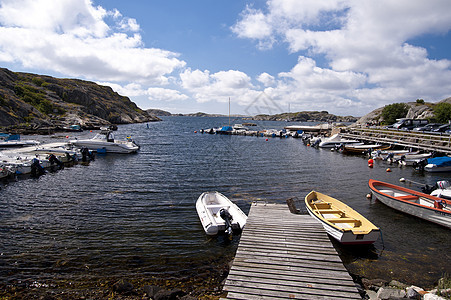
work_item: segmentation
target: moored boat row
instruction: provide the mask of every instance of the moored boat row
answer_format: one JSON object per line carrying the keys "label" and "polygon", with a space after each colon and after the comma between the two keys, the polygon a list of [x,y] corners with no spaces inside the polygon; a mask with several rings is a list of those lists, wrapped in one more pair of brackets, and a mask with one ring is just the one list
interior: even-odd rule
{"label": "moored boat row", "polygon": [[[74,139],[69,141],[53,143],[43,144],[37,141],[29,140],[32,142],[21,141],[24,143],[8,144],[8,149],[3,149],[0,153],[0,179],[16,176],[16,175],[29,174],[36,176],[42,175],[46,169],[60,169],[65,165],[74,163],[81,160],[84,161],[92,160],[94,156],[92,152],[105,153],[133,153],[139,150],[140,146],[129,137],[124,141],[115,139],[111,130],[104,128],[92,138],[84,139]],[[5,141],[0,146],[4,144],[10,141]],[[12,136],[3,134],[2,136]]]}

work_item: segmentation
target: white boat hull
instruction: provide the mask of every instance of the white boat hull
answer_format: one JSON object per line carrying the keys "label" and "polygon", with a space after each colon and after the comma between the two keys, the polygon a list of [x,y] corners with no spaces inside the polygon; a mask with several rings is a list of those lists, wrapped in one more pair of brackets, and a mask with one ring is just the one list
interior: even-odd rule
{"label": "white boat hull", "polygon": [[[420,193],[412,193],[404,192],[405,189],[393,189],[389,187],[384,187],[380,189],[372,188],[370,183],[370,188],[373,196],[386,205],[392,208],[413,216],[438,224],[451,229],[451,212],[449,208],[445,209],[437,209],[431,204],[435,201],[439,201],[442,199]],[[418,195],[418,202],[415,202],[407,200],[399,200],[399,197],[405,195]]]}
{"label": "white boat hull", "polygon": [[362,235],[356,235],[349,231],[342,231],[338,230],[332,226],[325,222],[319,218],[307,207],[308,213],[316,220],[322,224],[326,232],[336,240],[341,243],[347,245],[369,244],[373,244],[379,237],[380,233],[379,231],[373,231],[368,234]]}
{"label": "white boat hull", "polygon": [[96,151],[100,149],[104,149],[108,153],[120,153],[125,154],[137,152],[140,147],[131,142],[125,143],[124,144],[115,142],[103,142],[99,141],[99,142],[91,140],[75,140],[70,142],[78,148],[85,147],[92,151]]}
{"label": "white boat hull", "polygon": [[243,229],[247,221],[247,217],[239,207],[222,194],[217,192],[205,192],[201,194],[196,202],[196,209],[204,230],[207,235],[216,235],[227,230],[225,220],[221,218],[220,213],[221,209],[225,209],[232,216],[231,225],[233,231],[239,231]]}

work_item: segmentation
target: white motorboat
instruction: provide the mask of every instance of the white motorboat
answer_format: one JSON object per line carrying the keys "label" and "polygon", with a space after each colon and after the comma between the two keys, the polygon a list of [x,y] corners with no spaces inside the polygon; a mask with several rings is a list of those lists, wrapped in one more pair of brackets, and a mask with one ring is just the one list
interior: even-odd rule
{"label": "white motorboat", "polygon": [[247,131],[250,130],[242,124],[234,124],[233,127],[232,126],[234,132],[238,132]]}
{"label": "white motorboat", "polygon": [[62,164],[69,162],[74,159],[69,155],[61,153],[52,153],[48,154],[44,153],[18,153],[14,154],[10,153],[0,153],[0,164],[12,170],[17,174],[28,174],[33,172],[33,167],[36,167],[44,169],[55,168],[55,167],[60,168],[64,165]]}
{"label": "white motorboat", "polygon": [[16,134],[12,135],[2,134],[0,137],[0,148],[7,148],[22,147],[38,145],[40,144],[40,142],[35,140],[21,140],[20,135]]}
{"label": "white motorboat", "polygon": [[429,153],[408,153],[410,154],[401,155],[401,157],[396,161],[398,161],[400,165],[409,165],[411,166],[415,164],[415,163],[419,163],[421,160],[428,159],[433,154]]}
{"label": "white motorboat", "polygon": [[207,235],[215,235],[222,232],[226,232],[230,234],[233,231],[241,231],[244,227],[248,218],[240,208],[221,193],[214,191],[216,192],[205,192],[200,195],[196,203],[196,209],[204,230]]}
{"label": "white motorboat", "polygon": [[417,151],[411,151],[406,149],[404,150],[376,150],[372,151],[371,156],[375,159],[379,158],[380,159],[387,160],[391,158],[397,159],[401,157],[402,155],[411,154],[416,154],[419,152]]}
{"label": "white motorboat", "polygon": [[435,185],[436,188],[430,193],[433,196],[449,200],[451,200],[451,186],[449,181],[444,180],[442,181],[438,181]]}
{"label": "white motorboat", "polygon": [[2,179],[6,178],[15,173],[15,168],[13,166],[0,164],[0,179]]}
{"label": "white motorboat", "polygon": [[80,149],[73,146],[68,143],[64,142],[59,142],[55,143],[41,144],[40,145],[15,149],[13,149],[2,151],[3,154],[7,156],[20,156],[43,155],[49,155],[53,154],[59,158],[64,155],[73,160],[78,160],[81,158],[81,154]]}
{"label": "white motorboat", "polygon": [[78,139],[70,141],[70,144],[74,145],[80,148],[84,147],[90,150],[99,152],[104,151],[108,153],[133,153],[138,151],[140,147],[133,141],[129,138],[124,141],[115,140],[114,135],[112,131],[108,129],[101,129],[100,133],[97,133],[93,138],[89,139]]}
{"label": "white motorboat", "polygon": [[356,140],[347,139],[342,137],[341,135],[337,133],[337,134],[330,136],[332,137],[327,138],[323,138],[319,144],[319,147],[322,148],[332,148],[336,147],[340,145],[355,144],[360,143],[360,141]]}
{"label": "white motorboat", "polygon": [[445,156],[444,157],[440,157],[430,158],[427,159],[427,163],[424,167],[424,170],[430,172],[450,172],[451,170],[451,157]]}
{"label": "white motorboat", "polygon": [[311,126],[307,125],[292,125],[286,126],[283,128],[289,131],[297,131],[301,130],[304,132],[318,132],[331,130],[333,126],[332,124],[324,123],[325,124],[320,124]]}

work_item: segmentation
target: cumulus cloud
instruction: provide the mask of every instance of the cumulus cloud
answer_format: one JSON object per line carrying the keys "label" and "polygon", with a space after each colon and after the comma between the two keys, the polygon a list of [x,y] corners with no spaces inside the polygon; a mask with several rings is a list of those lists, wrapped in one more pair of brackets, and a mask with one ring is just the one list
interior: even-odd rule
{"label": "cumulus cloud", "polygon": [[265,72],[261,74],[257,77],[257,79],[258,81],[264,84],[264,86],[268,87],[269,86],[273,86],[271,85],[275,84],[275,80],[274,76],[271,75]]}
{"label": "cumulus cloud", "polygon": [[242,105],[246,105],[252,101],[259,93],[252,84],[251,79],[248,75],[240,71],[235,70],[221,71],[212,74],[208,71],[194,70],[194,71],[188,68],[180,74],[181,84],[185,89],[191,93],[197,102],[202,103],[213,101],[222,102],[227,102],[229,98],[234,98],[235,103]]}
{"label": "cumulus cloud", "polygon": [[147,94],[149,98],[149,100],[157,100],[170,101],[185,100],[189,98],[188,96],[183,94],[178,91],[172,89],[158,88],[148,88],[146,92],[146,96]]}
{"label": "cumulus cloud", "polygon": [[[276,41],[284,42],[291,53],[300,53],[300,59],[290,72],[281,72],[278,85],[270,92],[285,99],[293,99],[297,93],[300,97],[311,97],[316,105],[330,101],[338,106],[359,105],[364,109],[366,105],[379,106],[386,104],[379,102],[407,101],[422,97],[440,100],[449,95],[450,84],[444,81],[451,76],[451,61],[446,59],[429,59],[427,49],[408,43],[412,39],[427,34],[445,34],[451,29],[451,19],[449,15],[451,4],[448,0],[431,0],[431,2],[403,0],[396,1],[348,0],[316,1],[304,0],[269,0],[264,10],[254,10],[246,8],[232,30],[238,37],[257,40],[259,48],[262,43],[273,45]],[[317,67],[315,62],[316,58],[325,58],[324,68]],[[256,34],[256,27],[265,29],[263,34]]]}
{"label": "cumulus cloud", "polygon": [[180,54],[160,49],[145,48],[139,33],[140,28],[135,19],[122,17],[119,11],[107,11],[99,6],[95,7],[90,0],[61,0],[57,1],[45,0],[3,0],[0,9],[0,60],[11,63],[17,63],[27,68],[56,71],[68,75],[91,79],[97,79],[113,81],[138,81],[143,83],[164,85],[168,83],[170,74],[180,68],[184,67],[186,63],[178,58]]}
{"label": "cumulus cloud", "polygon": [[177,90],[168,88],[154,87],[147,88],[138,83],[131,83],[123,85],[117,83],[107,82],[96,82],[101,85],[109,86],[116,92],[122,95],[126,95],[130,97],[140,97],[145,96],[148,100],[155,101],[181,101],[189,99],[189,97]]}

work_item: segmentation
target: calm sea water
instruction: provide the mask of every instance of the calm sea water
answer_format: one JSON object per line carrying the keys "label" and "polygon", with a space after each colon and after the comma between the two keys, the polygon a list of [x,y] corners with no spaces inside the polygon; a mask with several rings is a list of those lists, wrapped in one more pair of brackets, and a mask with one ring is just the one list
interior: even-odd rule
{"label": "calm sea water", "polygon": [[[115,134],[119,139],[130,135],[142,146],[138,154],[99,156],[88,165],[79,164],[35,179],[18,180],[0,186],[0,283],[5,284],[36,280],[40,282],[55,279],[81,281],[120,277],[179,278],[201,276],[232,259],[239,242],[238,235],[230,243],[222,238],[211,238],[204,234],[195,209],[195,201],[202,192],[212,190],[220,191],[234,201],[247,213],[251,202],[256,200],[283,203],[289,198],[296,197],[300,200],[313,189],[340,199],[361,213],[382,229],[383,237],[368,249],[336,247],[346,266],[352,273],[370,278],[397,279],[409,284],[430,286],[446,272],[450,275],[451,231],[447,229],[392,210],[376,200],[368,200],[368,179],[373,178],[397,184],[402,177],[429,184],[442,179],[451,180],[451,174],[419,174],[411,168],[391,167],[393,172],[386,172],[388,165],[378,161],[373,169],[368,168],[366,157],[348,156],[326,150],[306,147],[300,139],[261,138],[244,136],[224,136],[193,133],[197,130],[228,124],[228,118],[166,117],[163,122],[127,125],[121,126]],[[257,122],[260,128],[282,128],[286,122]],[[45,141],[54,142],[65,138],[61,135],[32,137]],[[69,136],[91,136],[95,133],[83,132]]]}

